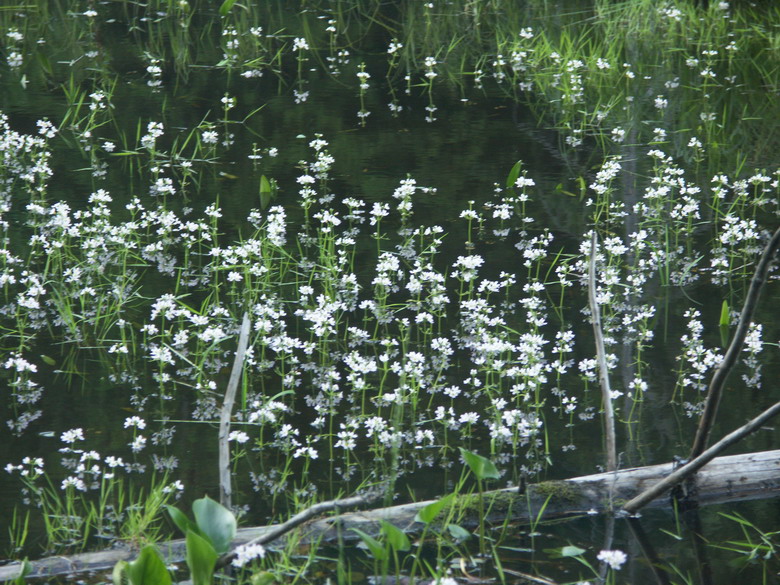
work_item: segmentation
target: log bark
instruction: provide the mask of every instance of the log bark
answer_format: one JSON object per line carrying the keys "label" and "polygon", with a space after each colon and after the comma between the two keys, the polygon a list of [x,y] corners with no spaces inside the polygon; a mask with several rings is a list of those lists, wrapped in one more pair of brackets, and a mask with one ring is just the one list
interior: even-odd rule
{"label": "log bark", "polygon": [[[623,504],[673,472],[674,464],[669,463],[528,485],[525,493],[518,493],[517,487],[486,492],[487,520],[497,522],[511,521],[524,522],[563,517],[617,511]],[[697,473],[698,503],[703,505],[780,496],[780,450],[768,451],[721,457],[712,460]],[[421,509],[432,502],[426,501],[372,510],[347,513],[332,517],[313,520],[299,527],[294,534],[301,542],[333,542],[354,540],[358,537],[351,529],[356,528],[373,535],[377,534],[383,519],[410,533],[418,531],[423,527],[413,519]],[[56,575],[109,571],[117,561],[134,559],[138,552],[127,548],[68,556],[51,557],[32,562],[32,572],[28,578],[43,578]],[[457,521],[466,526],[473,525],[478,521],[476,496],[463,496],[457,500],[459,516]],[[278,525],[240,529],[233,544],[238,546],[278,530]],[[168,562],[180,562],[184,557],[185,547],[182,539],[157,545]],[[14,579],[20,571],[19,562],[0,567],[0,581]],[[669,507],[669,498],[660,498],[648,503],[647,508]]]}

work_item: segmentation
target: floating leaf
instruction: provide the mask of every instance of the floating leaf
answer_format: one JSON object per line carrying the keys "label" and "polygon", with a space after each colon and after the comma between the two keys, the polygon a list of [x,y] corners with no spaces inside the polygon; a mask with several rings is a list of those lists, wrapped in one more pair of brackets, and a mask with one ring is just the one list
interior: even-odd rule
{"label": "floating leaf", "polygon": [[458,543],[463,542],[467,540],[471,537],[471,533],[467,530],[459,525],[455,524],[447,524],[447,530],[450,534]]}
{"label": "floating leaf", "polygon": [[487,479],[498,479],[500,476],[498,470],[492,461],[478,454],[459,447],[460,451],[466,462],[471,470],[480,481]]}
{"label": "floating leaf", "polygon": [[560,548],[548,549],[544,549],[544,552],[554,558],[571,557],[576,557],[580,556],[586,552],[586,550],[576,546],[570,545]]}

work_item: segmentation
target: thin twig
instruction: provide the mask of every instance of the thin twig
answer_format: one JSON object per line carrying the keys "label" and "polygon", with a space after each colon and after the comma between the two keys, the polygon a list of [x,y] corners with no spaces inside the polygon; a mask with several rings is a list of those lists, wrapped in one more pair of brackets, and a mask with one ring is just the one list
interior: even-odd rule
{"label": "thin twig", "polygon": [[596,256],[597,236],[594,228],[591,237],[591,246],[589,266],[588,292],[590,309],[596,347],[599,373],[599,379],[602,392],[602,401],[604,413],[606,452],[606,471],[613,471],[617,470],[617,460],[614,416],[611,391],[603,336],[599,308],[596,297]]}
{"label": "thin twig", "polygon": [[696,458],[687,463],[625,504],[621,510],[632,514],[666,491],[693,474],[727,448],[759,428],[766,422],[780,412],[780,401],[769,408],[743,426],[731,432]]}
{"label": "thin twig", "polygon": [[244,359],[247,350],[250,327],[250,316],[245,312],[243,316],[235,358],[220,415],[220,421],[218,437],[219,447],[219,475],[220,503],[227,508],[231,508],[232,487],[231,483],[229,438],[231,417],[238,386],[240,382]]}
{"label": "thin twig", "polygon": [[[295,515],[283,523],[276,526],[264,534],[246,543],[245,546],[256,544],[265,544],[277,539],[298,526],[313,518],[335,510],[339,511],[348,509],[365,507],[379,500],[382,495],[379,491],[368,494],[354,496],[346,498],[326,501],[315,504]],[[237,557],[235,551],[224,555],[217,560],[216,568],[225,567]]]}
{"label": "thin twig", "polygon": [[780,228],[778,228],[764,249],[762,256],[757,266],[742,310],[734,337],[723,358],[716,370],[710,383],[704,409],[700,421],[689,458],[692,461],[704,452],[715,419],[726,378],[736,363],[743,347],[761,290],[764,284],[775,253],[780,245]]}

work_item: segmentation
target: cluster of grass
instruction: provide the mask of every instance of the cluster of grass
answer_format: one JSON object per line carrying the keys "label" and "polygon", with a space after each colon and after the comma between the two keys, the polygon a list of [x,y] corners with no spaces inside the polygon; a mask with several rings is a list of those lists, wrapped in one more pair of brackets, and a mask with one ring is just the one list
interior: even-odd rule
{"label": "cluster of grass", "polygon": [[[777,140],[760,121],[775,110],[774,8],[740,10],[720,4],[703,11],[683,4],[597,3],[589,12],[567,13],[552,27],[546,3],[412,2],[393,8],[370,0],[281,9],[270,3],[224,4],[224,10],[197,10],[184,1],[146,5],[130,2],[65,11],[56,3],[34,2],[24,14],[1,10],[8,88],[59,87],[48,117],[24,131],[6,114],[0,120],[0,343],[6,395],[1,406],[11,434],[23,437],[42,428],[48,371],[80,376],[87,363],[111,382],[132,414],[124,419],[122,450],[101,454],[90,448],[91,435],[74,420],[50,444],[61,466],[31,456],[8,462],[6,470],[22,479],[25,497],[41,509],[52,549],[83,547],[94,534],[126,537],[155,532],[155,514],[181,487],[171,446],[184,425],[216,421],[242,315],[248,311],[253,326],[231,438],[234,469],[245,487],[277,509],[386,481],[390,499],[415,472],[436,478],[443,493],[460,471],[463,447],[480,451],[500,464],[502,482],[512,485],[549,470],[597,429],[596,363],[588,330],[582,326],[592,230],[598,234],[597,287],[622,434],[638,449],[645,403],[673,400],[686,428],[701,407],[702,390],[721,353],[694,297],[714,296],[731,308],[738,306],[768,228],[778,214],[779,171],[744,172],[745,160],[763,160]],[[321,73],[343,82],[359,104],[354,126],[370,124],[369,95],[382,89],[393,113],[402,116],[407,93],[424,100],[426,121],[444,119],[436,100],[452,83],[470,97],[474,86],[531,103],[541,119],[559,129],[565,156],[591,146],[600,160],[591,176],[581,178],[581,193],[558,192],[583,218],[572,235],[554,233],[534,217],[551,194],[538,193],[532,170],[519,163],[496,180],[494,192],[458,211],[460,226],[443,226],[416,210],[448,196],[402,176],[395,191],[361,198],[339,191],[339,165],[325,136],[312,135],[283,202],[268,169],[278,150],[258,137],[252,152],[235,153],[236,134],[247,134],[260,109],[238,115],[230,84],[274,77],[294,108],[322,85]],[[199,195],[227,157],[250,159],[257,190],[239,222],[225,223],[218,194],[205,201]],[[172,128],[169,97],[187,89],[191,72],[204,66],[219,72],[225,90],[204,117],[182,128]],[[776,334],[775,324],[753,324],[741,373],[747,386],[760,387],[764,340]],[[59,199],[53,169],[65,152],[82,160],[92,187]],[[159,110],[128,122],[114,106],[127,73]],[[382,542],[366,540],[381,573],[405,546],[389,528]],[[650,366],[662,350],[677,357],[675,394],[660,389],[669,380]],[[688,329],[680,341],[665,337],[666,321],[684,317]],[[105,190],[107,174],[128,176],[127,192]],[[514,252],[511,267],[490,261],[497,246]],[[153,470],[159,475],[143,495],[131,482]],[[19,546],[26,533],[20,515],[12,536]],[[425,570],[441,580],[448,572],[435,562]],[[130,40],[136,52],[122,58]]]}

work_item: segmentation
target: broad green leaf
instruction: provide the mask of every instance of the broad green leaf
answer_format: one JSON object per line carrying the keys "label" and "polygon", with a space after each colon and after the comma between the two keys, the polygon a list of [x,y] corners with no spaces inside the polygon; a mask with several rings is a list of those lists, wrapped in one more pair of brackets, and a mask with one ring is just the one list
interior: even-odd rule
{"label": "broad green leaf", "polygon": [[407,551],[411,549],[411,544],[406,534],[400,529],[394,525],[382,519],[381,526],[381,531],[385,536],[389,545],[396,551]]}
{"label": "broad green leaf", "polygon": [[382,543],[366,533],[356,528],[351,528],[361,539],[366,546],[367,546],[375,560],[380,561],[386,560],[388,557],[388,551]]}
{"label": "broad green leaf", "polygon": [[232,512],[207,496],[193,502],[193,512],[200,534],[207,538],[218,553],[223,554],[227,551],[236,533],[236,519]]}
{"label": "broad green leaf", "polygon": [[214,548],[206,539],[191,531],[186,534],[186,561],[190,571],[193,585],[212,585],[213,573],[218,555]]}
{"label": "broad green leaf", "polygon": [[44,355],[43,354],[40,356],[44,363],[45,363],[50,366],[54,366],[56,365],[56,361],[52,358],[50,356]]}
{"label": "broad green leaf", "polygon": [[427,524],[433,521],[440,512],[447,506],[451,505],[452,501],[454,500],[455,494],[449,494],[427,505],[418,512],[415,517],[415,521]]}
{"label": "broad green leaf", "polygon": [[222,4],[219,9],[219,14],[223,17],[227,16],[227,15],[237,0],[225,0]]}
{"label": "broad green leaf", "polygon": [[447,530],[450,534],[458,543],[463,542],[471,537],[471,532],[456,524],[447,524]]}
{"label": "broad green leaf", "polygon": [[506,187],[509,188],[514,187],[515,183],[519,176],[520,171],[522,167],[522,162],[518,160],[513,166],[507,178]]}
{"label": "broad green leaf", "polygon": [[132,585],[171,585],[172,582],[171,577],[159,553],[154,545],[146,545],[140,552],[138,558],[134,561],[128,564],[127,571],[128,576]]}
{"label": "broad green leaf", "polygon": [[460,451],[466,462],[471,470],[479,480],[492,479],[498,479],[500,476],[498,471],[494,464],[488,459],[478,454],[459,447]]}
{"label": "broad green leaf", "polygon": [[197,533],[199,532],[197,525],[193,522],[182,512],[177,508],[175,506],[167,505],[166,508],[173,521],[185,536],[190,531]]}

